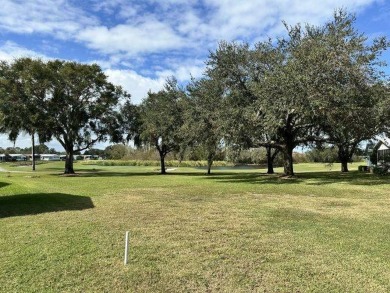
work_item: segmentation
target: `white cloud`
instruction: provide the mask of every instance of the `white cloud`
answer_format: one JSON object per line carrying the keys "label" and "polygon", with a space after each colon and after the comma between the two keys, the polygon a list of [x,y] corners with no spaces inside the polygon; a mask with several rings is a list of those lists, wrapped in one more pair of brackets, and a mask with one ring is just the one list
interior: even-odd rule
{"label": "white cloud", "polygon": [[6,41],[4,44],[0,45],[0,60],[11,61],[17,58],[26,57],[38,58],[45,59],[49,59],[48,57],[44,55],[34,51],[30,50],[15,43],[10,41]]}
{"label": "white cloud", "polygon": [[179,82],[184,84],[189,81],[191,77],[198,78],[203,74],[205,65],[200,60],[191,61],[187,61],[187,64],[173,63],[171,69],[159,70],[155,72],[156,78],[152,78],[138,74],[138,73],[132,70],[108,69],[104,71],[108,77],[108,80],[114,84],[122,86],[131,96],[132,102],[136,104],[140,103],[147,95],[148,91],[156,92],[162,89],[168,77],[175,76]]}
{"label": "white cloud", "polygon": [[304,23],[319,24],[331,17],[335,8],[344,7],[350,11],[355,12],[379,0],[326,0],[322,1],[282,0],[269,1],[263,0],[242,1],[230,0],[205,0],[201,2],[191,2],[183,0],[170,0],[166,1],[148,0],[136,3],[130,3],[124,0],[115,0],[111,1],[94,1],[96,9],[110,13],[126,20],[125,22],[111,26],[107,23],[95,26],[89,26],[82,29],[75,35],[76,39],[90,48],[103,54],[116,55],[120,54],[122,60],[153,54],[176,52],[182,50],[188,50],[198,55],[214,49],[219,40],[240,40],[252,42],[270,36],[280,35],[285,32],[282,23],[283,19],[289,24]]}
{"label": "white cloud", "polygon": [[138,104],[146,97],[149,90],[153,92],[158,91],[162,89],[165,82],[165,77],[162,76],[156,79],[154,79],[140,75],[134,71],[130,70],[121,70],[109,69],[104,72],[108,75],[108,80],[114,84],[122,86],[124,90],[131,94],[131,99],[133,103]]}
{"label": "white cloud", "polygon": [[346,8],[351,12],[356,12],[365,7],[377,1],[375,0],[359,0],[355,1],[345,0],[326,0],[322,1],[298,0],[292,0],[288,1],[282,0],[267,1],[263,0],[242,1],[228,0],[205,0],[208,6],[213,8],[214,12],[210,22],[211,32],[215,39],[223,39],[227,40],[242,39],[247,39],[251,40],[252,37],[259,37],[260,34],[281,33],[282,24],[280,23],[284,20],[291,25],[298,23],[304,23],[319,24],[331,17],[335,9],[340,8]]}
{"label": "white cloud", "polygon": [[187,55],[191,53],[205,56],[207,50],[215,50],[216,43],[221,40],[242,40],[251,42],[265,37],[284,33],[281,21],[284,20],[293,26],[296,22],[318,24],[331,17],[335,8],[344,7],[352,12],[356,12],[379,0],[325,0],[321,1],[303,0],[276,0],[272,1],[260,0],[243,1],[231,0],[206,0],[202,1],[172,0],[159,1],[155,0],[136,1],[120,0],[92,0],[76,2],[64,0],[3,0],[0,12],[0,29],[21,34],[45,33],[66,40],[77,41],[89,48],[103,54],[107,54],[106,59],[121,58],[118,62],[151,54],[163,54],[183,50],[189,50]]}
{"label": "white cloud", "polygon": [[96,24],[96,18],[87,15],[83,10],[71,5],[65,0],[30,0],[26,1],[20,0],[2,0],[0,14],[0,28],[3,30],[16,33],[26,34],[39,33],[50,34],[60,38],[70,38],[71,35],[82,29],[84,26]]}
{"label": "white cloud", "polygon": [[133,17],[137,15],[137,5],[134,3],[130,3],[126,0],[92,0],[92,9],[95,11],[102,11],[107,14],[110,15],[115,15],[115,17],[117,17],[125,19],[131,17]]}
{"label": "white cloud", "polygon": [[104,53],[112,54],[125,52],[131,56],[135,56],[139,54],[152,53],[182,48],[185,44],[184,39],[177,35],[169,25],[156,20],[149,20],[149,21],[136,24],[135,25],[123,24],[118,25],[112,28],[108,28],[104,26],[91,27],[81,31],[76,38],[80,41],[85,42],[88,47]]}

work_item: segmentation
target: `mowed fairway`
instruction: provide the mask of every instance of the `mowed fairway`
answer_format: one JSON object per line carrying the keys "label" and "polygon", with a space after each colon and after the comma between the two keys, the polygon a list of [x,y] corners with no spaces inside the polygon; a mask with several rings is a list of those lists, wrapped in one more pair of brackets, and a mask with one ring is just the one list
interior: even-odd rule
{"label": "mowed fairway", "polygon": [[[321,164],[296,164],[297,178],[287,179],[263,174],[265,170],[216,170],[212,176],[204,176],[204,170],[189,168],[179,168],[164,176],[157,174],[156,167],[108,167],[75,165],[79,176],[69,177],[61,176],[62,162],[36,166],[38,171],[29,173],[29,168],[0,166],[20,172],[0,172],[0,292],[390,292],[390,178],[352,171],[348,174],[328,170]],[[127,266],[123,265],[124,237],[127,230],[131,232],[129,262]],[[351,170],[357,169],[357,165],[352,165]]]}

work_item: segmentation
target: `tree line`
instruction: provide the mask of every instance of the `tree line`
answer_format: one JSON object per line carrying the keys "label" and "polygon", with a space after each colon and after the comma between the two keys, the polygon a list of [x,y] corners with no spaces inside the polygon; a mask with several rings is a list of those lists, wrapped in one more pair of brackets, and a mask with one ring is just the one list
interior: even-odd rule
{"label": "tree line", "polygon": [[[4,149],[5,148],[0,147],[0,154],[7,154],[5,155],[12,154],[27,154],[31,155],[32,153],[32,147],[27,147],[23,148],[17,147],[8,147]],[[35,146],[35,152],[38,154],[57,154],[57,152],[54,148],[50,148],[46,145],[42,143]]]}
{"label": "tree line", "polygon": [[45,62],[37,59],[21,58],[11,63],[4,62],[0,63],[0,111],[1,131],[7,133],[13,141],[21,131],[31,135],[33,147],[35,134],[39,137],[40,144],[56,137],[66,152],[65,173],[73,173],[73,153],[91,148],[96,142],[109,140],[113,142],[133,140],[136,146],[153,147],[158,151],[161,163],[161,173],[165,173],[164,159],[167,154],[173,152],[181,159],[187,149],[197,147],[203,149],[210,174],[213,161],[220,148],[243,149],[264,147],[267,153],[268,173],[273,173],[273,161],[277,155],[282,155],[285,175],[294,176],[293,161],[293,149],[300,145],[311,146],[334,145],[338,151],[337,155],[344,172],[348,171],[348,164],[361,142],[390,131],[390,97],[387,77],[383,71],[385,64],[379,57],[390,45],[384,36],[371,40],[355,29],[355,17],[343,10],[337,10],[331,20],[320,26],[304,25],[286,26],[285,37],[260,41],[252,46],[246,43],[220,42],[217,49],[209,54],[203,76],[192,80],[186,87],[180,86],[174,77],[168,79],[163,89],[157,92],[149,92],[140,105],[131,104],[130,95],[120,87],[109,82],[99,66],[57,60]]}

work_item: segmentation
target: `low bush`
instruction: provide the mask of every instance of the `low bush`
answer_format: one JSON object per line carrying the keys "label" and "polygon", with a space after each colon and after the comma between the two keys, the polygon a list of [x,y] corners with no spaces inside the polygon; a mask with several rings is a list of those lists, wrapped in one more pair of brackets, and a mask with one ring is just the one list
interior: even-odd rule
{"label": "low bush", "polygon": [[390,165],[388,164],[383,164],[385,165],[381,165],[373,167],[373,173],[379,175],[390,175]]}

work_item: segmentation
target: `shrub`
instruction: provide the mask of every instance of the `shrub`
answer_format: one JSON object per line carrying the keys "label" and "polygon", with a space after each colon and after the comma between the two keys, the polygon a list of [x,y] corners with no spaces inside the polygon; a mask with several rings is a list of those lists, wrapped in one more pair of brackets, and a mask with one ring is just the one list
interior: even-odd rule
{"label": "shrub", "polygon": [[374,166],[373,169],[373,173],[379,175],[383,176],[386,175],[390,175],[390,165],[388,164],[383,164],[385,165]]}
{"label": "shrub", "polygon": [[[229,155],[230,161],[236,164],[247,164],[266,165],[267,163],[267,153],[265,148],[261,147],[262,148],[253,148],[242,150],[231,150],[229,151]],[[274,166],[283,166],[283,155],[280,151],[274,160]]]}
{"label": "shrub", "polygon": [[309,161],[309,159],[308,159],[306,154],[305,153],[301,153],[295,152],[293,154],[293,159],[294,163],[305,163]]}
{"label": "shrub", "polygon": [[325,147],[321,149],[317,148],[312,149],[307,152],[306,151],[307,160],[310,162],[314,162],[331,163],[338,162],[338,158],[337,149],[333,147]]}

